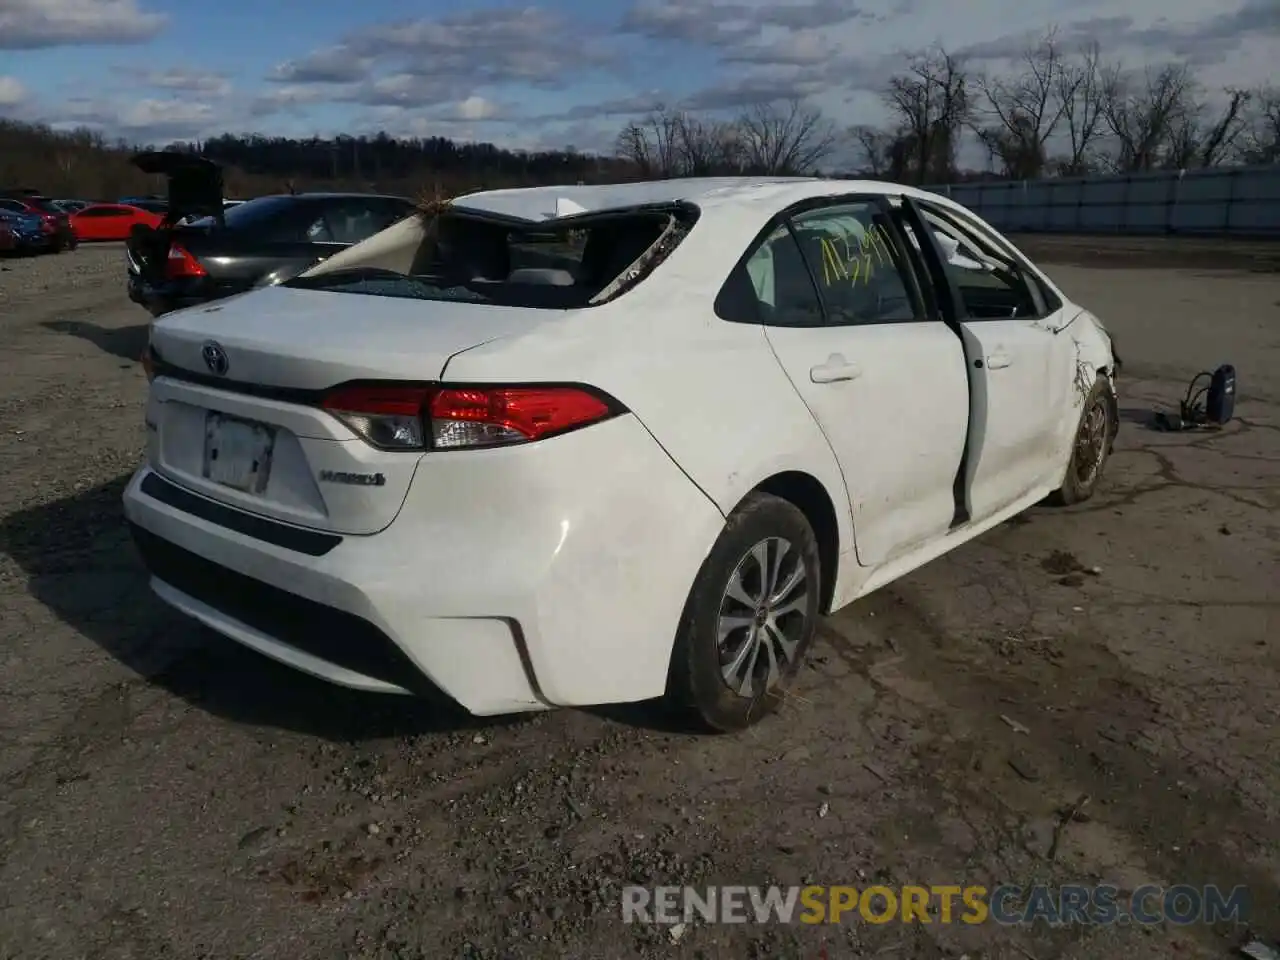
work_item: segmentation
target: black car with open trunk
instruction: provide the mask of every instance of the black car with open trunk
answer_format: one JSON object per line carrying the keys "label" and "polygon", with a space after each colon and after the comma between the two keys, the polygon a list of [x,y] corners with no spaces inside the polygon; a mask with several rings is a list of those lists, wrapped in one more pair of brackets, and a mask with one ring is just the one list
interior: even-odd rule
{"label": "black car with open trunk", "polygon": [[168,212],[160,228],[136,227],[128,242],[129,296],[156,315],[287,280],[335,253],[373,235],[414,212],[414,202],[402,197],[349,193],[301,193],[262,197],[225,208],[220,167],[203,157],[175,152],[138,154],[133,163],[146,172],[166,175],[169,182]]}

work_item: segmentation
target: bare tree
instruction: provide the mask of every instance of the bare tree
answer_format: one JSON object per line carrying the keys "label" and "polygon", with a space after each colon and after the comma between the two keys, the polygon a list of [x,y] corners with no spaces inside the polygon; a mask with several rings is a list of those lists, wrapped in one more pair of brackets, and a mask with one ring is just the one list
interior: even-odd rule
{"label": "bare tree", "polygon": [[705,176],[735,172],[741,167],[740,157],[742,148],[741,134],[735,124],[719,120],[700,118],[686,112],[678,115],[677,126],[677,143],[679,150],[680,174],[686,176]]}
{"label": "bare tree", "polygon": [[1094,41],[1083,47],[1074,55],[1061,61],[1056,80],[1056,97],[1062,109],[1061,119],[1067,142],[1067,153],[1057,163],[1059,174],[1078,177],[1090,171],[1091,155],[1104,128],[1102,116],[1102,73],[1100,67],[1100,50]]}
{"label": "bare tree", "polygon": [[1280,164],[1280,86],[1268,86],[1254,91],[1245,118],[1245,129],[1241,137],[1241,157],[1247,164]]}
{"label": "bare tree", "polygon": [[812,172],[834,152],[837,142],[835,129],[818,110],[805,107],[799,99],[792,99],[783,104],[757,104],[749,108],[738,118],[737,127],[741,140],[742,162],[748,172],[765,175],[807,174]]}
{"label": "bare tree", "polygon": [[1196,111],[1194,75],[1186,64],[1172,64],[1159,68],[1147,68],[1140,77],[1118,65],[1110,67],[1104,72],[1102,91],[1102,114],[1108,130],[1115,137],[1116,151],[1111,163],[1117,172],[1138,172],[1159,168],[1169,153],[1175,133]]}
{"label": "bare tree", "polygon": [[1235,156],[1236,146],[1247,126],[1246,111],[1252,95],[1249,90],[1227,89],[1227,100],[1214,119],[1205,120],[1212,108],[1208,103],[1198,102],[1189,97],[1186,110],[1174,118],[1170,129],[1164,166],[1174,169],[1217,166]]}
{"label": "bare tree", "polygon": [[859,151],[863,170],[875,178],[887,177],[891,171],[891,156],[894,138],[891,133],[868,125],[857,125],[850,130],[850,134]]}
{"label": "bare tree", "polygon": [[1057,129],[1064,114],[1063,100],[1059,97],[1060,79],[1064,65],[1056,28],[1052,28],[1022,54],[1020,70],[1011,77],[980,76],[976,78],[982,105],[975,108],[975,114],[989,123],[975,131],[993,157],[1000,159],[1005,176],[1017,179],[1029,179],[1041,176],[1047,161],[1045,144]]}
{"label": "bare tree", "polygon": [[642,176],[653,179],[664,179],[679,175],[681,150],[680,137],[681,115],[660,105],[640,121],[629,123],[620,133],[614,150],[619,157],[634,164]]}
{"label": "bare tree", "polygon": [[895,118],[898,129],[894,150],[898,165],[904,166],[903,175],[915,183],[946,182],[953,178],[960,131],[972,114],[966,74],[961,61],[941,48],[916,56],[911,59],[906,73],[890,79],[885,95],[885,103]]}

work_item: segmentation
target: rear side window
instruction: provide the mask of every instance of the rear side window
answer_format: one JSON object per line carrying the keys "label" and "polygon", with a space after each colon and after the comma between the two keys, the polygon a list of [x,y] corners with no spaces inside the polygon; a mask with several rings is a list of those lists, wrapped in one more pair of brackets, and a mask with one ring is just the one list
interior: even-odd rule
{"label": "rear side window", "polygon": [[737,322],[760,323],[771,326],[804,327],[821,325],[823,321],[822,305],[811,275],[791,230],[785,224],[777,227],[757,248],[746,261],[737,267],[716,302],[716,313],[723,318]]}

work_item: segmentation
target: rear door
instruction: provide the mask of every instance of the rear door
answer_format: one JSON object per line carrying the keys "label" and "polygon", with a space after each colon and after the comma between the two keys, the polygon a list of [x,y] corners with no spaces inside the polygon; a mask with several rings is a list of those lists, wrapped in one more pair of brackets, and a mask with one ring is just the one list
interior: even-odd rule
{"label": "rear door", "polygon": [[1006,254],[997,240],[970,218],[963,218],[939,205],[912,200],[940,245],[948,275],[959,303],[961,328],[974,377],[973,428],[965,484],[969,514],[978,522],[1008,507],[1048,481],[1062,467],[1059,424],[1068,403],[1074,361],[1072,339],[1054,331],[1061,326],[1063,304],[1022,265]]}
{"label": "rear door", "polygon": [[759,314],[776,355],[830,443],[844,474],[859,561],[863,566],[877,566],[948,532],[955,515],[955,482],[964,455],[969,409],[966,365],[961,342],[933,307],[931,293],[914,271],[883,197],[848,198],[796,214],[761,242],[741,266]]}

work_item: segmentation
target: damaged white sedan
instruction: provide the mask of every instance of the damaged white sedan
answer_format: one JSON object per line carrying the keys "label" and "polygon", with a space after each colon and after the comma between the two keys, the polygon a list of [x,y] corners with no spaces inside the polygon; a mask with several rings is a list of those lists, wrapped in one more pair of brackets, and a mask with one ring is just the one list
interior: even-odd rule
{"label": "damaged white sedan", "polygon": [[813,639],[816,621],[1048,497],[1073,504],[1094,493],[1116,434],[1115,357],[1106,329],[979,217],[940,196],[887,183],[807,179],[691,180],[483,192],[436,205],[283,284],[163,317],[151,330],[147,461],[128,486],[124,506],[157,593],[177,609],[259,652],[338,684],[375,691],[444,694],[477,715],[665,697],[713,730],[741,729],[774,709]]}

